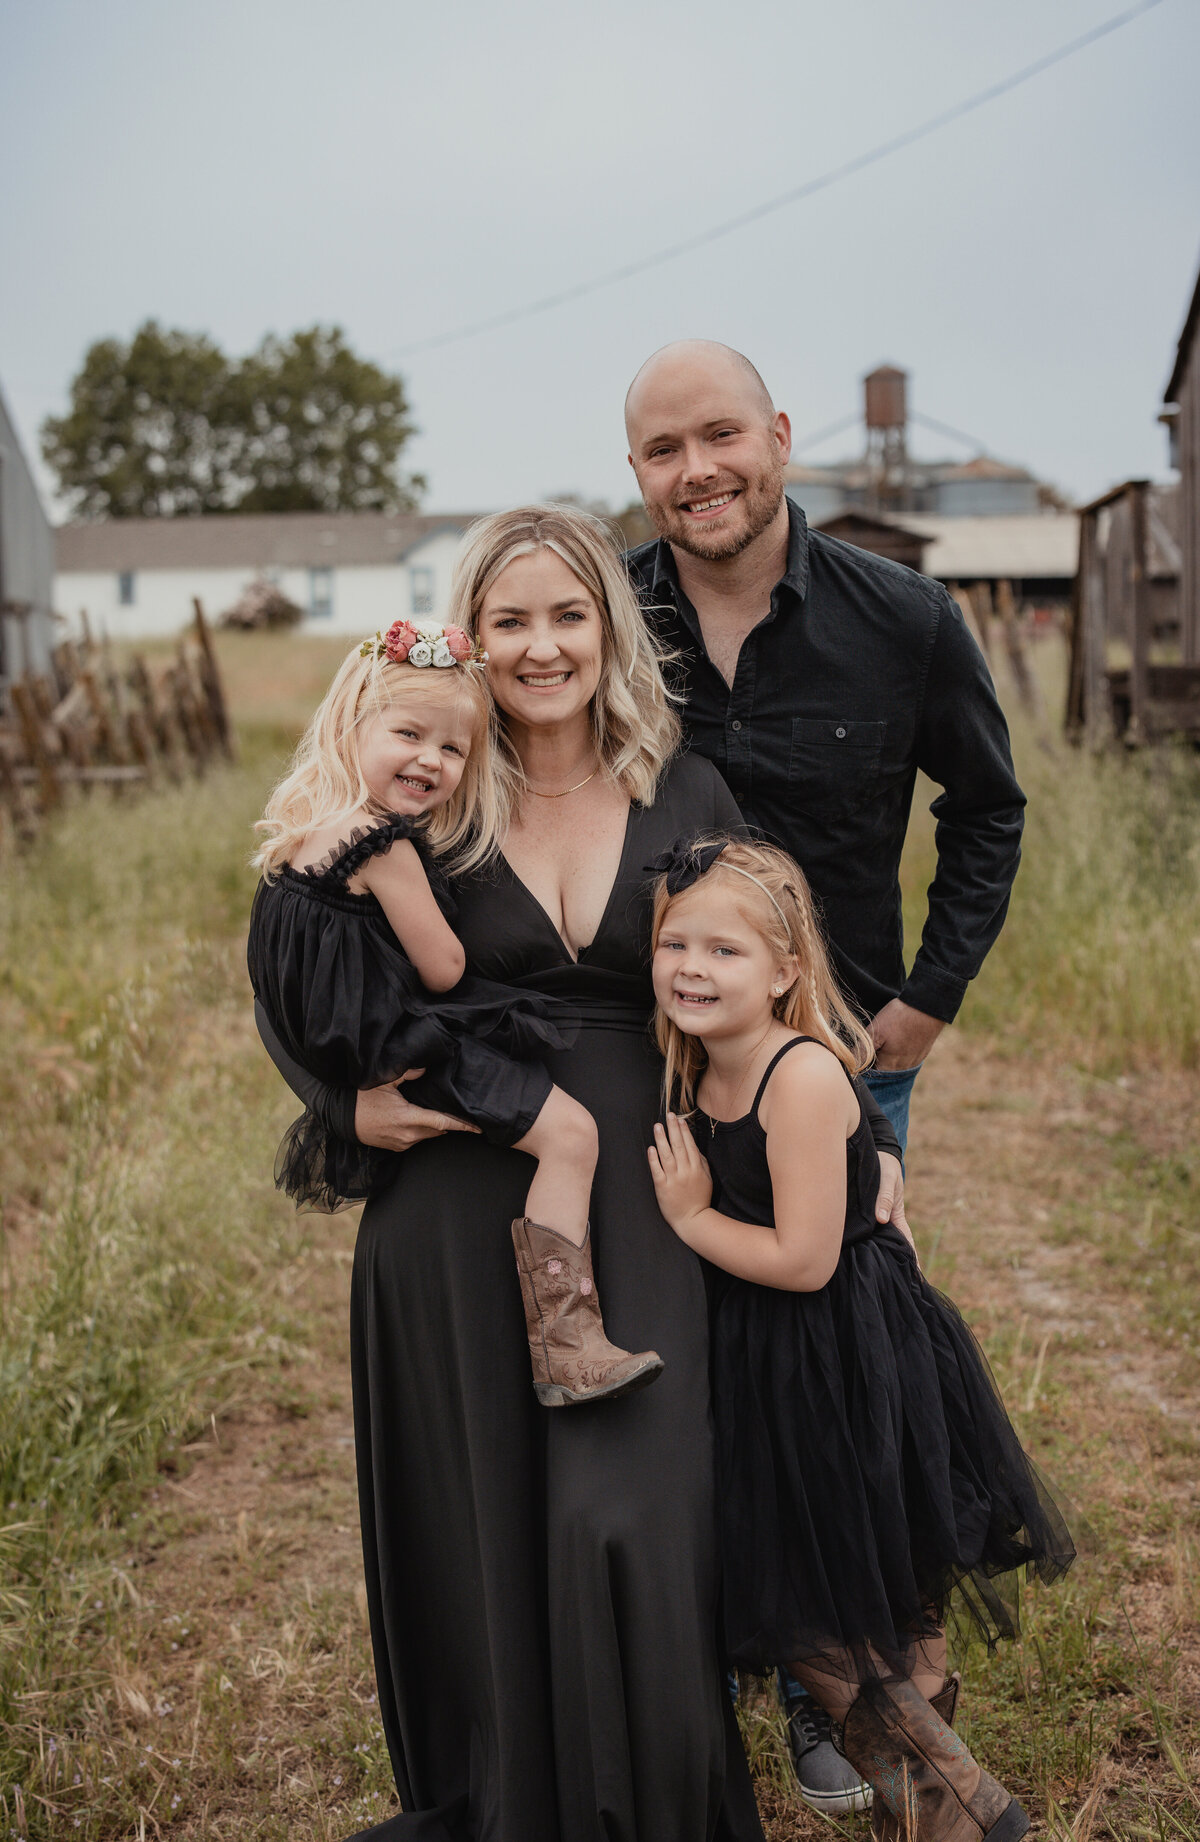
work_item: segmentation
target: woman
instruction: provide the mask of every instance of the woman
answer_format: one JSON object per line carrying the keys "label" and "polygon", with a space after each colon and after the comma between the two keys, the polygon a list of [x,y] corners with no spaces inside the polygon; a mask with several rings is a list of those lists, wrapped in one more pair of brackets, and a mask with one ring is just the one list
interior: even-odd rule
{"label": "woman", "polygon": [[[762,1836],[715,1645],[716,1562],[705,1289],[700,1264],[658,1214],[644,1153],[658,1109],[660,1068],[649,1037],[647,866],[682,833],[740,824],[731,795],[706,760],[677,755],[678,731],[653,647],[619,558],[600,524],[569,508],[533,508],[490,517],[472,530],[459,567],[451,616],[485,647],[515,793],[500,860],[458,881],[456,928],[474,973],[569,1000],[585,1024],[577,1046],[547,1060],[552,1078],[593,1112],[601,1139],[591,1227],[598,1286],[613,1340],[661,1352],[667,1367],[653,1389],[616,1402],[544,1414],[529,1386],[522,1308],[505,1230],[529,1183],[523,1158],[459,1133],[412,1145],[394,1181],[365,1205],[357,1243],[352,1294],[352,1351],[362,1531],[380,1704],[404,1814],[372,1834],[460,1842],[745,1842]],[[299,1092],[349,1125],[348,1097],[315,1092],[275,1054]]]}

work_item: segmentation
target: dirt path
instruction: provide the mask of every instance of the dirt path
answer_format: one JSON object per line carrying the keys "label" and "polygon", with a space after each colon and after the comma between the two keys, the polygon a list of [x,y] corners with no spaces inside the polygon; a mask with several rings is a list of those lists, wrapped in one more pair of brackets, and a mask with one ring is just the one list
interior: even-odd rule
{"label": "dirt path", "polygon": [[[1126,1610],[1144,1645],[1172,1645],[1171,1691],[1200,1706],[1200,1663],[1191,1593],[1200,1403],[1196,1358],[1164,1333],[1157,1294],[1129,1264],[1128,1146],[1139,1143],[1148,1161],[1195,1137],[1197,1089],[1151,1081],[1106,1086],[989,1055],[986,1045],[952,1035],[929,1064],[915,1099],[909,1189],[912,1215],[930,1276],[952,1293],[979,1332],[1029,1442],[1090,1513],[1102,1548],[1120,1540],[1128,1548]],[[145,1784],[146,1832],[247,1839],[339,1837],[387,1809],[388,1774],[377,1727],[361,1594],[344,1332],[352,1217],[322,1224],[304,1284],[319,1329],[309,1363],[270,1399],[250,1399],[186,1455],[186,1470],[163,1480],[129,1571],[141,1607],[127,1651],[113,1657],[113,1678]],[[1122,1741],[1108,1759],[1079,1757],[1057,1792],[1069,1813],[1091,1798],[1086,1834],[1166,1757],[1128,1680],[1104,1689]],[[772,1837],[830,1834],[818,1820],[772,1798]],[[987,1736],[991,1678],[978,1694],[976,1732]]]}

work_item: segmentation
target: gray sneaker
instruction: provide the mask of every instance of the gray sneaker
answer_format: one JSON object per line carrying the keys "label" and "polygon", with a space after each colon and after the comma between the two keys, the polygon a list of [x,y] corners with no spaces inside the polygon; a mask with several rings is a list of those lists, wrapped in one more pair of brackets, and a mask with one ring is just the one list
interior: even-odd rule
{"label": "gray sneaker", "polygon": [[833,1743],[830,1716],[803,1690],[789,1694],[784,1701],[790,1746],[801,1795],[805,1803],[817,1812],[831,1817],[870,1809],[872,1791]]}

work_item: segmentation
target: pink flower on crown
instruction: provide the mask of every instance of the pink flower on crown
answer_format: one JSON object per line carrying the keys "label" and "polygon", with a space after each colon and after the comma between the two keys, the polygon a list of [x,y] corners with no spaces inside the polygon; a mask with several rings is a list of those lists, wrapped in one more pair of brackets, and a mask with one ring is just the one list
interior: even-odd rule
{"label": "pink flower on crown", "polygon": [[406,662],[411,647],[416,643],[418,636],[415,627],[406,620],[398,619],[389,628],[384,636],[384,646],[389,659],[397,664]]}
{"label": "pink flower on crown", "polygon": [[469,635],[458,625],[450,625],[444,628],[444,640],[455,661],[460,663],[470,658],[474,648]]}

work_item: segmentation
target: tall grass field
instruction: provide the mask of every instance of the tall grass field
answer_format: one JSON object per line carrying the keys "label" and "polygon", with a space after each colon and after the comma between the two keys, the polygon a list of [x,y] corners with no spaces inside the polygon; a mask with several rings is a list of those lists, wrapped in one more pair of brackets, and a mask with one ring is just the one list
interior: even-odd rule
{"label": "tall grass field", "polygon": [[[244,963],[253,820],[342,649],[302,638],[224,634],[219,646],[240,739],[239,761],[192,784],[119,799],[81,798],[24,853],[0,840],[0,1199],[0,1838],[207,1836],[334,1838],[387,1808],[388,1775],[371,1701],[368,1648],[347,1581],[344,1618],[308,1594],[249,1703],[227,1666],[198,1651],[186,1695],[160,1707],[144,1676],[147,1654],[176,1655],[186,1638],[166,1633],[141,1561],[170,1540],[159,1493],[247,1402],[304,1415],[313,1352],[341,1334],[322,1274],[343,1271],[354,1223],[295,1215],[272,1188],[272,1153],[290,1106],[253,1033]],[[1184,753],[1094,759],[1063,744],[1053,722],[1014,717],[1014,744],[1029,803],[1024,859],[1003,937],[970,994],[959,1027],[1018,1088],[1022,1069],[1054,1065],[1102,1088],[1137,1078],[1200,1094],[1200,762]],[[1196,1502],[1164,1484],[1159,1517],[1179,1555],[1156,1644],[1117,1611],[1129,1560],[1126,1491],[1098,1445],[1064,1455],[1093,1528],[1098,1552],[1062,1595],[1037,1602],[1023,1644],[971,1664],[982,1683],[973,1733],[1017,1755],[1046,1835],[1200,1837],[1200,1717],[1186,1711],[1181,1659],[1196,1642]],[[1104,1147],[1105,1237],[1096,1257],[1150,1272],[1146,1321],[1180,1350],[1200,1350],[1200,1232],[1195,1145],[1148,1151],[1118,1131]],[[992,1353],[1002,1382],[1030,1401],[1029,1420],[1067,1386],[1000,1320]],[[273,1768],[272,1750],[303,1733],[349,1799],[338,1815]],[[929,787],[921,789],[904,866],[906,908],[913,947],[935,858]],[[766,1800],[793,1795],[777,1717],[752,1697],[746,1723]],[[1110,1807],[1101,1795],[1128,1741],[1131,1704],[1142,1734],[1158,1724],[1153,1774]],[[248,1535],[242,1557],[248,1618],[263,1582]],[[1054,699],[1061,666],[1054,638],[1041,645],[1045,694]]]}

